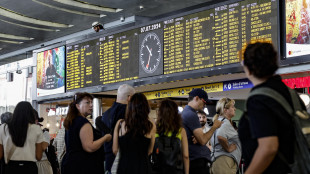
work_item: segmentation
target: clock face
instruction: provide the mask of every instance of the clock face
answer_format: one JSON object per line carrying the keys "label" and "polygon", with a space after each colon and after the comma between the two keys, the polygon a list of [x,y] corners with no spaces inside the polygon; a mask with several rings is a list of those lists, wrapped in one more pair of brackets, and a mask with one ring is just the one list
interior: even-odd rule
{"label": "clock face", "polygon": [[145,72],[149,74],[153,73],[157,69],[159,64],[160,64],[161,58],[161,45],[160,40],[156,33],[152,32],[151,32],[144,37],[140,47],[140,65]]}

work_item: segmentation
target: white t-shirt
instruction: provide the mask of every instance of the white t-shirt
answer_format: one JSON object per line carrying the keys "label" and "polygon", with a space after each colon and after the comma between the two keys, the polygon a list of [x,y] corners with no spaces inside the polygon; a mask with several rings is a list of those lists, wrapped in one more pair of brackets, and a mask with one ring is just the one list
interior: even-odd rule
{"label": "white t-shirt", "polygon": [[31,161],[36,162],[36,153],[35,151],[36,147],[35,143],[41,143],[43,140],[43,133],[40,127],[40,126],[33,124],[29,124],[28,130],[27,133],[27,137],[25,143],[23,147],[17,147],[13,143],[10,135],[9,132],[7,124],[2,124],[0,127],[0,144],[3,145],[4,151],[4,153],[5,163],[9,163],[7,158],[12,148],[12,147],[16,147],[13,153],[10,159],[10,160],[21,161]]}
{"label": "white t-shirt", "polygon": [[[49,144],[48,145],[50,144],[50,136],[48,131],[45,131],[43,134],[43,141]],[[42,157],[41,161],[42,160],[48,160],[46,154],[44,150]]]}

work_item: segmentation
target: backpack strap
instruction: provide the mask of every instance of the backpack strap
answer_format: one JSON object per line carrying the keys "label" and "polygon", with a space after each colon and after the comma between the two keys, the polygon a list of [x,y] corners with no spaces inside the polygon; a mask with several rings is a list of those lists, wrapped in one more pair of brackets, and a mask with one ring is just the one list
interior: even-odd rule
{"label": "backpack strap", "polygon": [[287,87],[290,93],[291,98],[293,103],[293,109],[296,111],[300,110],[299,111],[303,110],[301,105],[300,102],[299,97],[296,92],[292,89],[288,87]]}
{"label": "backpack strap", "polygon": [[[263,88],[259,88],[252,91],[248,97],[248,99],[253,96],[256,95],[263,95],[271,98],[278,102],[290,115],[292,115],[294,111],[292,108],[292,107],[283,96],[273,89],[266,87],[261,87]],[[295,105],[295,101],[293,100],[294,105]],[[292,92],[289,88],[290,93]],[[298,101],[297,105],[300,102]],[[298,100],[298,97],[297,99]]]}
{"label": "backpack strap", "polygon": [[[252,91],[249,96],[248,99],[253,96],[256,95],[262,95],[267,96],[273,99],[279,103],[286,111],[290,116],[291,114],[293,121],[294,119],[294,114],[297,110],[301,110],[302,108],[300,103],[299,98],[296,92],[292,89],[288,87],[287,87],[290,94],[291,99],[293,103],[293,107],[291,106],[283,96],[276,91],[270,88],[266,87],[261,87],[263,88],[259,88]],[[279,151],[278,150],[277,154],[280,159],[288,166],[291,166],[283,154]],[[274,111],[277,112],[279,111]]]}

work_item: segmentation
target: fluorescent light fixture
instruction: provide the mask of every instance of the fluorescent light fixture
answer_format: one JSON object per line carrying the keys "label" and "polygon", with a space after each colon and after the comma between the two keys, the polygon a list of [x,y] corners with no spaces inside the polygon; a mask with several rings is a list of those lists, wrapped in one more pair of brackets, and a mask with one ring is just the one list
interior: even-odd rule
{"label": "fluorescent light fixture", "polygon": [[[104,15],[102,14],[88,13],[72,10],[71,10],[64,8],[58,7],[45,3],[35,0],[32,0],[32,1],[37,3],[48,7],[51,8],[58,10],[63,11],[70,13],[74,13],[75,14],[87,16],[94,17],[101,17],[101,15]],[[105,15],[103,16],[102,17],[107,16]]]}
{"label": "fluorescent light fixture", "polygon": [[25,37],[21,36],[17,36],[8,34],[0,33],[0,38],[12,39],[21,40],[33,40],[34,38]]}
{"label": "fluorescent light fixture", "polygon": [[0,15],[16,20],[29,23],[40,25],[53,27],[66,28],[71,27],[71,26],[67,24],[63,24],[47,21],[37,19],[26,16],[23,15],[18,13],[5,8],[0,6]]}
{"label": "fluorescent light fixture", "polygon": [[208,115],[209,115],[209,112],[207,108],[204,108],[204,112]]}
{"label": "fluorescent light fixture", "polygon": [[308,106],[310,102],[310,98],[309,95],[305,94],[300,94],[300,97],[306,106]]}
{"label": "fluorescent light fixture", "polygon": [[77,7],[88,9],[96,10],[100,11],[113,12],[117,12],[122,11],[122,9],[106,7],[98,5],[88,3],[83,1],[71,0],[52,0],[63,4],[64,4]]}
{"label": "fluorescent light fixture", "polygon": [[183,107],[179,106],[178,107],[178,111],[181,113],[183,111]]}
{"label": "fluorescent light fixture", "polygon": [[23,42],[12,41],[8,40],[0,40],[0,42],[8,43],[15,44],[22,44]]}
{"label": "fluorescent light fixture", "polygon": [[[57,30],[51,29],[42,28],[29,26],[15,23],[0,19],[0,21],[14,25],[21,27],[33,29],[37,30],[48,31],[53,32],[57,32]],[[59,29],[58,31],[60,31]]]}

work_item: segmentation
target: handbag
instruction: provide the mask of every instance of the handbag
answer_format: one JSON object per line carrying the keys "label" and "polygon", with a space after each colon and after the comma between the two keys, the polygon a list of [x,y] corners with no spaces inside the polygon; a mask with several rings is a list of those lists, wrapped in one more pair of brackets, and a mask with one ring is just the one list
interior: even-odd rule
{"label": "handbag", "polygon": [[120,155],[119,151],[118,151],[112,166],[111,171],[112,174],[116,174],[117,172],[118,165],[119,161]]}

